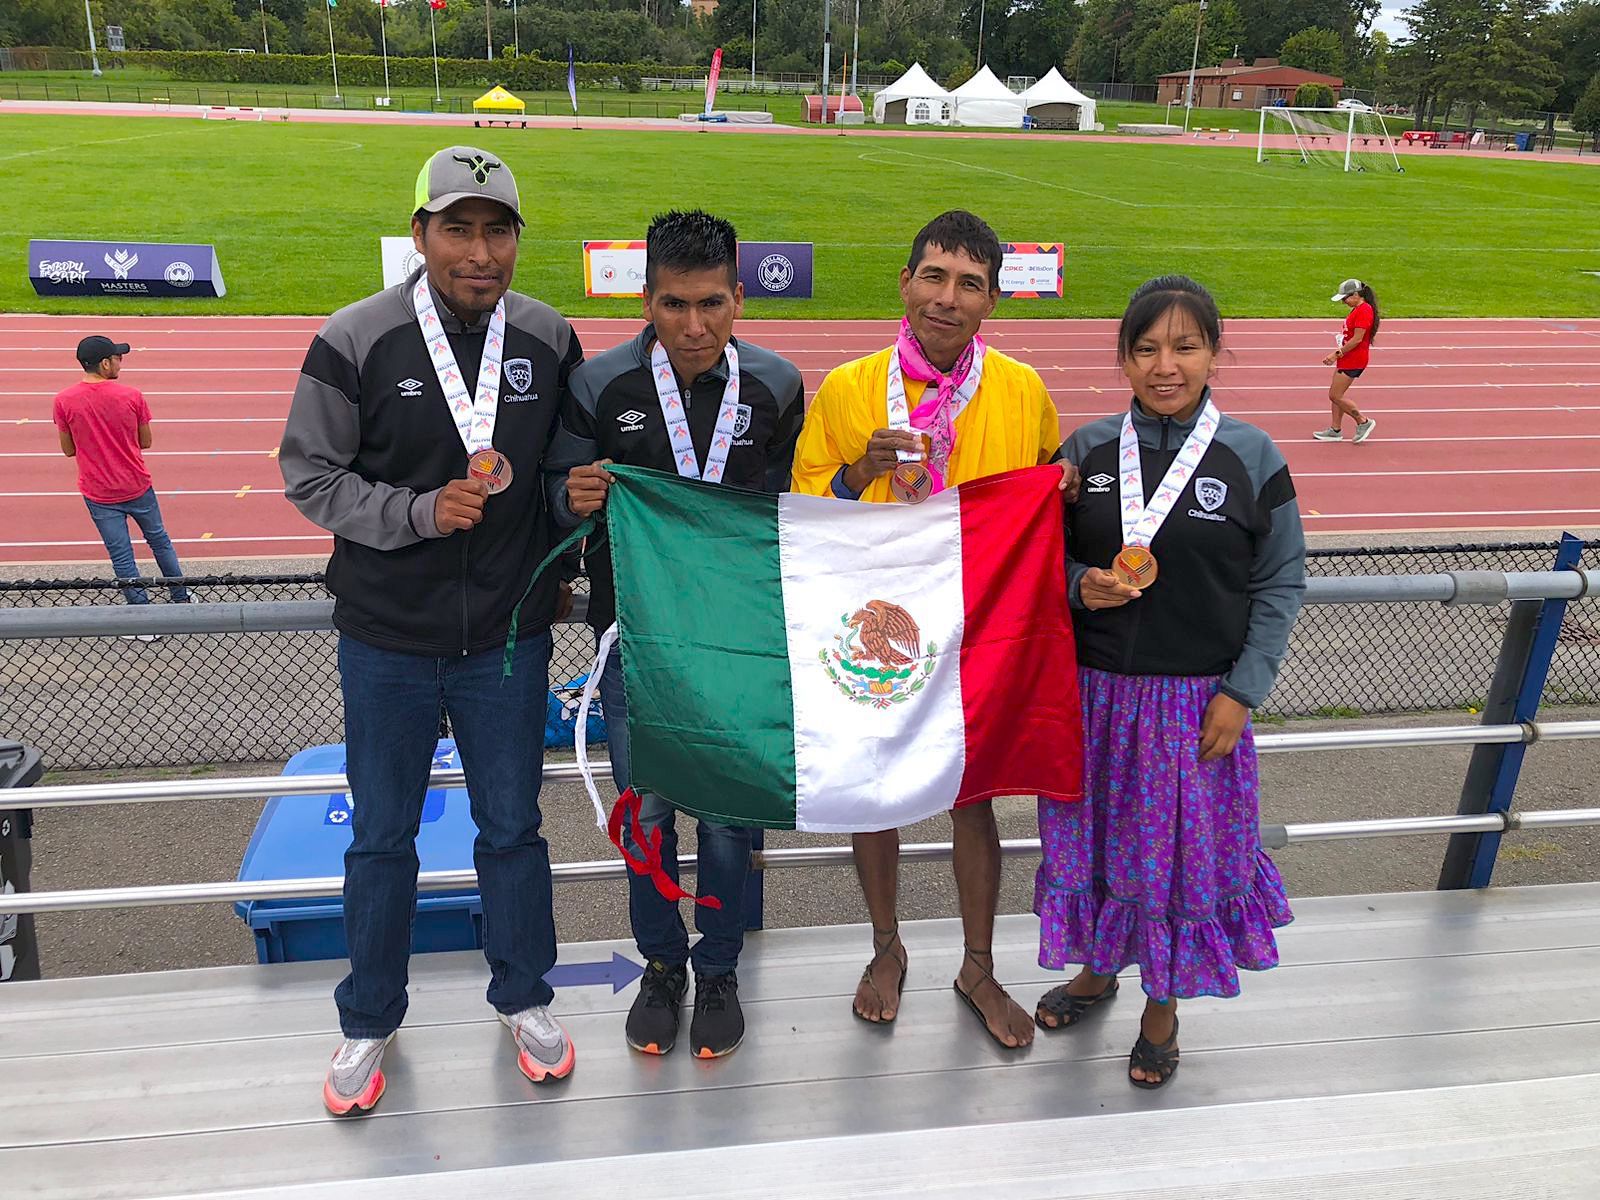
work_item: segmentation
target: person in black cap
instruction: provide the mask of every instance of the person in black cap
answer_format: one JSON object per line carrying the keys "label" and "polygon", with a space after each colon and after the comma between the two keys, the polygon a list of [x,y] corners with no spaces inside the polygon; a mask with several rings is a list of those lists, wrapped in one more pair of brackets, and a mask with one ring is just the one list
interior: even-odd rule
{"label": "person in black cap", "polygon": [[563,1078],[574,1068],[573,1042],[548,1010],[556,948],[550,863],[539,804],[552,622],[559,608],[559,581],[549,572],[522,598],[552,539],[540,470],[569,375],[584,357],[576,333],[553,308],[510,289],[523,222],[513,173],[496,154],[453,145],[430,156],[418,176],[411,211],[412,241],[425,262],[402,283],[335,312],[311,342],[294,395],[279,458],[289,501],[336,539],[326,581],[334,596],[354,834],[345,859],[344,910],[351,971],[335,990],[342,1033],[322,1090],[325,1107],[336,1117],[370,1110],[384,1093],[383,1055],[405,1015],[418,860],[415,846],[442,710],[448,713],[467,777],[486,954],[492,973],[486,997],[512,1034],[521,1071],[534,1083]]}
{"label": "person in black cap", "polygon": [[[82,380],[55,395],[52,411],[63,454],[77,461],[79,489],[108,552],[117,580],[136,580],[139,575],[127,523],[130,518],[137,523],[163,578],[181,580],[182,568],[163,522],[153,483],[141,452],[152,445],[151,414],[142,392],[117,382],[123,357],[131,347],[99,335],[83,338],[75,353],[83,372]],[[143,587],[129,586],[122,589],[126,603],[147,604],[150,598]],[[173,602],[187,603],[190,595],[180,583],[168,589]],[[143,634],[137,640],[153,640],[157,635]]]}

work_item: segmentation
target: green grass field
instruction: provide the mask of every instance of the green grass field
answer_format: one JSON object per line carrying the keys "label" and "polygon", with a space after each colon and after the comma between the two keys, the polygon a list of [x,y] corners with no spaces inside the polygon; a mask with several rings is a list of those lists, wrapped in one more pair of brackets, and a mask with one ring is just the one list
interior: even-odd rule
{"label": "green grass field", "polygon": [[[746,238],[816,242],[817,299],[751,304],[751,316],[884,317],[898,312],[897,273],[915,230],[944,207],[971,207],[1009,240],[1065,240],[1068,246],[1066,299],[1003,302],[1001,316],[1114,316],[1138,282],[1160,273],[1182,270],[1210,285],[1226,313],[1237,316],[1328,316],[1332,286],[1350,274],[1374,281],[1389,316],[1600,316],[1600,259],[1600,170],[1596,166],[1448,153],[1411,156],[1404,176],[1255,164],[1253,145],[1208,148],[1024,138],[906,138],[497,129],[465,132],[503,155],[519,176],[527,218],[516,285],[571,314],[632,316],[635,303],[584,298],[579,240],[640,237],[651,214],[671,206],[701,205],[731,217]],[[378,236],[405,233],[415,171],[451,134],[440,128],[199,122],[178,119],[0,116],[0,169],[11,184],[12,218],[0,233],[0,307],[6,310],[217,313],[326,313],[379,287]],[[23,269],[29,237],[215,242],[230,293],[219,302],[46,300],[34,296]]]}

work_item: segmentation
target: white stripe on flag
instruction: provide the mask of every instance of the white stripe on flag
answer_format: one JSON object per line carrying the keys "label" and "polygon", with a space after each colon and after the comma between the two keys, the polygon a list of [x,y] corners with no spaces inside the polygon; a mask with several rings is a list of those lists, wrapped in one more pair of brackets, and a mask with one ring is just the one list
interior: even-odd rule
{"label": "white stripe on flag", "polygon": [[[897,505],[855,505],[848,521],[840,519],[845,501],[785,493],[779,500],[780,568],[793,693],[796,776],[796,828],[819,832],[896,827],[949,809],[957,796],[965,766],[965,729],[960,682],[960,649],[964,612],[958,491],[951,489],[913,508]],[[916,656],[908,677],[871,690],[869,680],[846,670],[840,657],[870,669],[881,666],[863,643],[867,628],[850,629],[849,621],[878,600],[905,612],[917,626],[917,645],[897,647]],[[881,624],[882,607],[864,622]]]}

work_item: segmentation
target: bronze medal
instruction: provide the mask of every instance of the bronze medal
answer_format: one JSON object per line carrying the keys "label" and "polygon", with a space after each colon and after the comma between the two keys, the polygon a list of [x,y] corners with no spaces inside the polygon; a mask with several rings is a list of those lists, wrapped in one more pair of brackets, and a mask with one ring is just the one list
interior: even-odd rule
{"label": "bronze medal", "polygon": [[489,494],[494,495],[504,491],[512,484],[513,472],[509,459],[497,450],[485,449],[469,455],[467,477],[484,481],[487,485]]}
{"label": "bronze medal", "polygon": [[1154,582],[1158,574],[1158,566],[1155,558],[1148,548],[1141,546],[1124,546],[1115,557],[1111,566],[1111,572],[1119,583],[1142,590]]}
{"label": "bronze medal", "polygon": [[908,504],[920,504],[932,494],[933,481],[931,473],[924,463],[917,461],[907,461],[897,465],[890,479],[890,490],[896,500]]}

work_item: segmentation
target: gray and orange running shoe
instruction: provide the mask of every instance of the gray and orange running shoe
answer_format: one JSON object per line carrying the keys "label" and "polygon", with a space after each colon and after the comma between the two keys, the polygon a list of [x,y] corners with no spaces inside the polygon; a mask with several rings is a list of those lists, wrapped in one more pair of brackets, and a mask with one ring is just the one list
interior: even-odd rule
{"label": "gray and orange running shoe", "polygon": [[381,1067],[385,1050],[396,1035],[392,1033],[383,1039],[344,1039],[336,1050],[325,1080],[323,1096],[325,1106],[330,1114],[340,1117],[370,1111],[384,1094],[386,1083]]}
{"label": "gray and orange running shoe", "polygon": [[565,1078],[571,1071],[575,1062],[575,1048],[568,1034],[550,1014],[546,1006],[537,1005],[512,1014],[498,1013],[500,1021],[510,1029],[518,1049],[518,1066],[526,1077],[536,1083]]}

